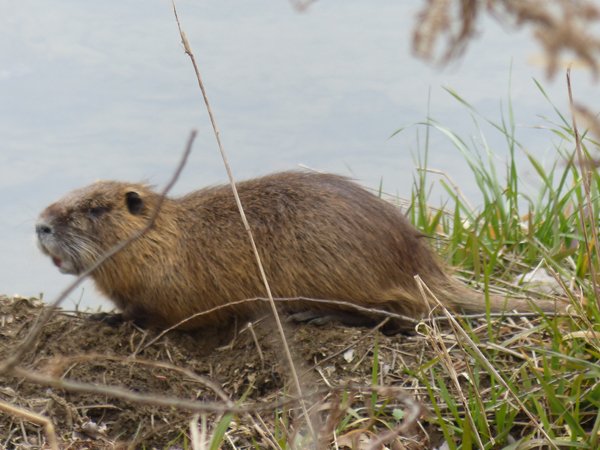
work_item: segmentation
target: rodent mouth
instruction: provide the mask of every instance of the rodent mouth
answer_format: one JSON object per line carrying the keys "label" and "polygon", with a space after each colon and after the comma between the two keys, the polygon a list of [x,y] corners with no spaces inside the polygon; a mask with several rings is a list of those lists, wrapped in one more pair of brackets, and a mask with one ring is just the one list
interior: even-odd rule
{"label": "rodent mouth", "polygon": [[52,261],[54,265],[58,268],[61,273],[67,274],[78,275],[81,271],[77,265],[74,261],[70,259],[66,259],[52,255],[50,255]]}
{"label": "rodent mouth", "polygon": [[43,242],[43,240],[39,240],[38,243],[42,252],[49,256],[53,263],[61,273],[77,275],[80,271],[79,266],[75,259],[69,256],[54,243],[50,242]]}

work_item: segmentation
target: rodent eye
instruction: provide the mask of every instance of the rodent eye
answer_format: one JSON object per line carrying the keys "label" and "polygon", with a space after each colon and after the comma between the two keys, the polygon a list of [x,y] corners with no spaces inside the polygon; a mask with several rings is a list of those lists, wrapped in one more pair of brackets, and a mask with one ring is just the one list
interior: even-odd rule
{"label": "rodent eye", "polygon": [[98,206],[94,207],[90,207],[88,211],[89,215],[92,217],[97,218],[103,215],[108,212],[111,208],[104,206]]}

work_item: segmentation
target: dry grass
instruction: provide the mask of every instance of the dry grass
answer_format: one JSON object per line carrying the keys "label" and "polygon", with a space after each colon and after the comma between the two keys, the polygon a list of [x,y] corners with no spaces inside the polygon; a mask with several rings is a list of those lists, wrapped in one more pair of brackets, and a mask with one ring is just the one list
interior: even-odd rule
{"label": "dry grass", "polygon": [[[600,18],[600,8],[591,0],[428,0],[422,8],[413,33],[413,48],[416,55],[422,58],[446,62],[465,51],[469,41],[478,33],[478,26],[483,12],[487,12],[504,26],[531,28],[534,39],[542,46],[546,59],[547,73],[554,76],[561,65],[562,58],[567,54],[576,55],[596,76],[600,67],[598,61],[600,54],[600,36],[593,32]],[[441,56],[436,56],[436,47],[445,39],[445,50],[441,52]]]}

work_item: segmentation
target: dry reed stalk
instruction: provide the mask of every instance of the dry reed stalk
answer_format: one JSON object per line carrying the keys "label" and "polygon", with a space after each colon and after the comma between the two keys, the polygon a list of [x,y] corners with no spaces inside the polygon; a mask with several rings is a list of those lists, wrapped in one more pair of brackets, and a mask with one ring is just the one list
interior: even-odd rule
{"label": "dry reed stalk", "polygon": [[[247,416],[252,423],[252,427],[273,449],[278,450],[283,450],[277,442],[277,440],[259,413],[254,414],[256,415],[249,415]],[[256,417],[260,423],[260,426],[257,422],[254,417]]]}
{"label": "dry reed stalk", "polygon": [[[303,392],[292,355],[288,345],[283,326],[274,301],[269,283],[248,222],[240,199],[238,193],[234,177],[223,145],[220,138],[220,132],[216,122],[196,60],[188,40],[181,26],[176,9],[175,0],[172,0],[173,11],[179,32],[185,52],[189,57],[193,66],[196,76],[209,117],[224,165],[229,179],[232,190],[244,227],[249,239],[263,283],[265,287],[277,329],[279,333],[293,383],[295,387],[298,397],[303,398]],[[308,427],[315,442],[317,434],[316,434],[305,403],[302,400],[301,405]]]}
{"label": "dry reed stalk", "polygon": [[0,401],[0,410],[7,414],[19,417],[29,422],[42,426],[49,446],[51,450],[59,450],[58,439],[52,422],[48,418],[27,409],[8,404],[3,401]]}
{"label": "dry reed stalk", "polygon": [[201,433],[198,429],[200,415],[197,413],[193,415],[193,416],[189,423],[190,435],[190,440],[193,450],[205,450],[205,437],[206,439],[205,430],[204,426]]}
{"label": "dry reed stalk", "polygon": [[[477,26],[484,10],[504,26],[521,27],[532,28],[534,37],[544,50],[547,74],[552,77],[559,67],[562,54],[572,52],[597,76],[600,68],[600,36],[594,33],[594,27],[600,20],[600,10],[593,0],[427,0],[419,13],[413,32],[413,52],[423,59],[436,60],[444,64],[463,53],[469,42],[477,33]],[[434,56],[437,43],[445,38],[445,50],[440,57]]]}
{"label": "dry reed stalk", "polygon": [[[576,119],[577,113],[574,105],[571,82],[570,67],[566,74],[569,102],[572,114],[572,125],[575,138],[575,145],[578,162],[581,172],[585,195],[585,204],[579,208],[580,220],[583,225],[582,228],[591,277],[597,304],[600,309],[600,292],[598,284],[596,270],[591,253],[593,247],[597,262],[600,262],[600,253],[596,221],[591,196],[591,186],[592,178],[590,173],[593,165],[589,163],[588,159],[584,154],[581,142],[581,137],[579,133]],[[591,240],[585,225],[586,220],[586,211],[592,234]]]}

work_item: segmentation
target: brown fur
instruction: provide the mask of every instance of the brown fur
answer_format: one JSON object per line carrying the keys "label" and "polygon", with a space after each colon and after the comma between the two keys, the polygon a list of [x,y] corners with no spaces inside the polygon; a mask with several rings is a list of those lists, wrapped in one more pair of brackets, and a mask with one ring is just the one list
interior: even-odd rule
{"label": "brown fur", "polygon": [[[272,289],[274,297],[301,297],[342,300],[363,306],[380,308],[412,317],[421,317],[429,311],[413,277],[417,274],[449,309],[467,312],[486,311],[483,297],[447,275],[423,235],[414,228],[397,208],[369,193],[342,176],[297,172],[284,172],[239,183],[238,190]],[[116,303],[126,317],[159,327],[168,327],[195,313],[238,300],[265,296],[265,290],[229,185],[202,189],[179,198],[167,198],[153,228],[147,234],[107,261],[91,275],[99,290]],[[80,273],[105,251],[145,226],[160,196],[144,185],[103,181],[73,192],[42,212],[37,228],[42,250],[51,256],[64,273]],[[268,306],[263,302],[248,302],[193,319],[184,328],[193,328],[225,322],[234,315],[248,319]],[[491,311],[511,309],[531,311],[528,302],[491,296]],[[306,304],[296,306],[301,309],[342,309]]]}

